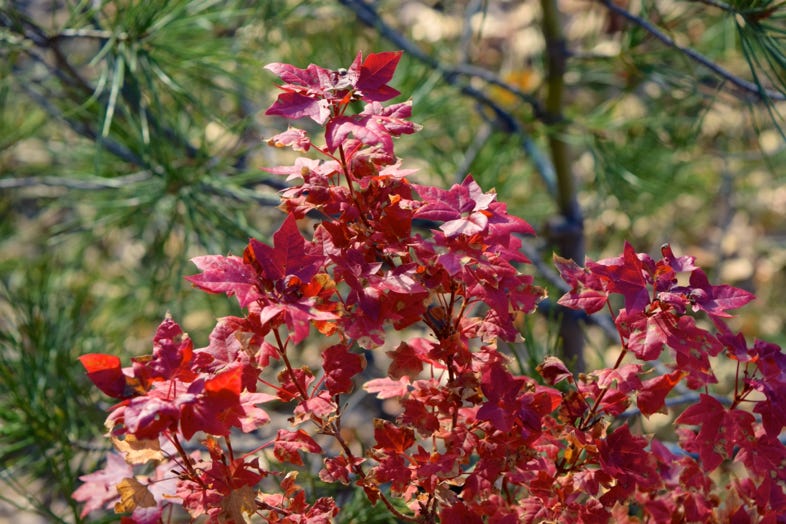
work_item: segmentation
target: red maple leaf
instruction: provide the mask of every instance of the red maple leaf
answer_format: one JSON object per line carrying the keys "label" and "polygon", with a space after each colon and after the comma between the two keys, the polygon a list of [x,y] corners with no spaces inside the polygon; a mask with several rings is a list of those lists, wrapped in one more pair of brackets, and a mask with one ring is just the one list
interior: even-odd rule
{"label": "red maple leaf", "polygon": [[701,310],[711,316],[729,318],[733,315],[728,314],[725,310],[738,308],[753,300],[756,296],[747,291],[728,285],[711,286],[705,273],[701,269],[696,269],[691,273],[688,297],[693,306],[694,310]]}
{"label": "red maple leaf", "polygon": [[299,452],[316,453],[321,453],[322,449],[313,438],[308,435],[304,430],[300,429],[296,431],[292,431],[280,429],[277,433],[274,445],[274,454],[277,459],[283,462],[288,462],[292,464],[301,466],[304,464]]}
{"label": "red maple leaf", "polygon": [[625,241],[623,256],[595,262],[587,261],[586,266],[588,270],[604,279],[604,290],[623,295],[625,303],[625,309],[630,313],[643,310],[650,302],[650,292],[648,288],[647,276],[649,274],[642,259],[650,261],[648,256],[637,254],[632,245]]}
{"label": "red maple leaf", "polygon": [[180,428],[183,435],[186,439],[190,439],[197,431],[202,431],[210,435],[217,435],[224,436],[228,435],[232,427],[239,427],[241,423],[240,418],[246,414],[240,403],[240,394],[242,386],[242,366],[236,366],[205,380],[198,380],[191,384],[185,394],[180,396],[178,400],[178,406],[180,410]]}
{"label": "red maple leaf", "polygon": [[412,428],[399,426],[389,421],[378,419],[374,419],[374,436],[376,443],[373,448],[382,450],[390,454],[402,454],[415,443],[415,437]]}
{"label": "red maple leaf", "polygon": [[[386,84],[392,79],[403,51],[390,52],[372,53],[368,55],[361,65],[355,87],[359,90],[361,99],[367,101],[375,101],[380,102],[388,100],[401,94],[396,90]],[[350,70],[354,69],[362,57],[359,52]]]}
{"label": "red maple leaf", "polygon": [[[485,193],[469,174],[460,185],[455,184],[447,191],[436,187],[428,186],[414,186],[424,203],[415,213],[416,218],[443,222],[440,227],[446,237],[450,238],[458,235],[473,235],[485,231],[489,223],[489,218],[495,214],[491,208],[496,199],[496,193]],[[519,226],[526,228],[525,223]]]}
{"label": "red maple leaf", "polygon": [[329,296],[333,290],[325,288],[326,279],[320,279],[318,273],[324,261],[324,257],[317,253],[316,249],[311,243],[307,243],[297,227],[295,218],[291,213],[273,236],[274,243],[272,247],[252,239],[244,254],[244,261],[255,270],[254,280],[259,290],[258,301],[261,307],[258,311],[258,320],[262,326],[275,327],[283,322],[289,327],[291,339],[296,343],[302,341],[308,334],[311,321],[322,322],[335,320],[338,316],[328,310],[334,306],[319,307],[317,303],[323,293]]}
{"label": "red maple leaf", "polygon": [[514,377],[498,363],[494,363],[484,369],[481,380],[481,388],[488,401],[480,407],[477,413],[477,419],[489,421],[493,427],[501,431],[506,432],[511,430],[519,404],[517,400],[518,394],[525,382],[522,377]]}
{"label": "red maple leaf", "polygon": [[348,346],[344,344],[336,344],[328,348],[322,352],[323,366],[325,373],[325,385],[331,395],[350,392],[353,386],[352,378],[359,373],[365,368],[365,358],[361,355],[354,353],[348,352]]}
{"label": "red maple leaf", "polygon": [[80,362],[86,370],[88,378],[103,392],[107,395],[114,398],[120,399],[129,397],[132,393],[128,388],[127,377],[122,371],[120,358],[116,356],[106,354],[90,353],[78,357]]}
{"label": "red maple leaf", "polygon": [[558,357],[548,356],[538,366],[536,369],[540,376],[547,382],[545,383],[553,385],[558,384],[564,380],[573,383],[573,374]]}
{"label": "red maple leaf", "polygon": [[[404,341],[399,344],[394,350],[385,353],[392,359],[388,369],[388,376],[394,379],[399,379],[404,376],[411,377],[415,377],[423,370],[424,360],[430,347],[423,348],[423,344],[416,346]],[[430,342],[422,339],[426,344],[430,345]],[[418,351],[418,347],[422,347],[422,351]]]}
{"label": "red maple leaf", "polygon": [[403,456],[399,455],[388,455],[381,458],[378,465],[373,470],[373,476],[377,483],[382,484],[390,483],[391,490],[395,493],[404,493],[407,489],[411,487],[412,471],[408,468]]}
{"label": "red maple leaf", "polygon": [[359,99],[368,102],[381,102],[397,96],[399,92],[386,84],[391,80],[401,56],[401,51],[371,54],[363,61],[359,52],[349,69],[333,71],[311,64],[304,70],[288,64],[278,63],[268,64],[265,68],[278,75],[285,83],[279,87],[283,91],[266,111],[266,115],[277,115],[291,119],[307,117],[322,125],[332,114],[331,108]]}
{"label": "red maple leaf", "polygon": [[608,300],[608,293],[603,286],[601,279],[572,260],[563,258],[554,253],[553,259],[562,279],[571,286],[571,290],[562,296],[557,303],[563,306],[573,309],[580,309],[590,314],[600,311],[606,304]]}
{"label": "red maple leaf", "polygon": [[732,458],[735,446],[740,445],[748,447],[754,436],[753,425],[755,419],[751,413],[735,409],[727,409],[716,399],[709,395],[702,393],[698,402],[690,406],[675,420],[675,424],[699,426],[699,432],[684,431],[679,434],[682,447],[687,451],[698,452],[704,471],[709,473],[717,468],[723,460]]}
{"label": "red maple leaf", "polygon": [[677,370],[673,372],[643,381],[641,388],[637,395],[637,406],[644,416],[648,417],[653,414],[659,412],[666,413],[665,400],[669,393],[685,374],[683,371]]}
{"label": "red maple leaf", "polygon": [[661,479],[655,470],[655,462],[651,455],[646,452],[647,441],[644,437],[632,435],[627,424],[624,424],[598,443],[598,451],[601,465],[604,471],[619,481],[617,487],[625,486],[625,492],[631,492],[634,488],[633,483],[645,486],[657,485]]}

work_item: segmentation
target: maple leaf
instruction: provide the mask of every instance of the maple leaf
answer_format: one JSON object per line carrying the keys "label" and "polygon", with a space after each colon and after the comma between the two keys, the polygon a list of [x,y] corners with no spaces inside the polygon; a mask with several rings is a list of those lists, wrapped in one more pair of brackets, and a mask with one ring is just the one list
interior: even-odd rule
{"label": "maple leaf", "polygon": [[83,518],[91,512],[104,508],[113,508],[120,498],[116,486],[124,479],[133,478],[133,469],[119,454],[111,452],[107,454],[104,468],[78,478],[84,483],[72,493],[72,499],[85,504],[79,517]]}
{"label": "maple leaf", "polygon": [[517,406],[517,396],[524,384],[524,379],[520,377],[514,377],[498,363],[486,367],[482,373],[481,388],[488,401],[480,407],[477,413],[477,419],[491,422],[492,426],[501,431],[506,432],[512,429]]}
{"label": "maple leaf", "polygon": [[116,489],[121,499],[114,505],[114,512],[119,513],[132,512],[138,508],[148,508],[157,506],[156,500],[145,485],[141,484],[136,478],[132,477],[123,479],[117,484]]}
{"label": "maple leaf", "polygon": [[230,491],[226,496],[222,497],[221,504],[221,512],[219,515],[219,521],[224,522],[240,523],[247,522],[247,515],[252,515],[257,511],[256,498],[256,492],[250,485],[243,485]]}
{"label": "maple leaf", "polygon": [[179,386],[169,381],[159,381],[154,384],[152,389],[145,395],[131,399],[122,409],[114,412],[118,415],[122,414],[122,419],[125,426],[125,431],[140,439],[156,439],[163,431],[174,430],[177,426],[180,416],[180,412],[176,403],[171,397],[172,393],[178,389],[183,389],[182,385]]}
{"label": "maple leaf", "polygon": [[379,461],[378,465],[374,467],[372,473],[375,480],[380,484],[390,483],[390,488],[393,493],[403,493],[410,487],[412,478],[412,471],[407,467],[403,456],[394,454],[382,457]]}
{"label": "maple leaf", "polygon": [[402,422],[415,428],[421,436],[426,437],[430,436],[441,427],[436,415],[427,409],[426,405],[420,400],[410,398],[402,401],[403,411],[401,418]]}
{"label": "maple leaf", "polygon": [[554,253],[553,259],[562,279],[571,286],[571,291],[567,292],[558,300],[557,304],[573,309],[580,309],[590,314],[600,311],[606,304],[608,300],[608,292],[604,289],[601,279],[586,269],[579,266],[572,260],[563,258]]}
{"label": "maple leaf", "polygon": [[552,356],[546,357],[542,363],[537,366],[536,370],[544,379],[549,385],[554,385],[566,379],[569,383],[573,383],[574,379],[572,374],[558,357]]}
{"label": "maple leaf", "polygon": [[603,287],[609,292],[622,294],[625,302],[625,309],[629,312],[643,311],[650,302],[648,284],[645,277],[648,273],[641,258],[649,259],[644,255],[638,255],[632,245],[625,241],[622,257],[603,260],[597,262],[587,261],[586,266],[588,270],[595,274],[605,278]]}
{"label": "maple leaf", "polygon": [[[254,320],[253,316],[249,318],[229,317],[220,318],[210,334],[208,346],[194,351],[194,370],[214,374],[238,365],[242,368],[242,387],[250,391],[255,391],[260,371],[259,367],[254,363],[254,357],[256,353],[264,351],[261,347],[264,343],[263,330]],[[260,362],[258,366],[266,367],[268,362]]]}
{"label": "maple leaf", "polygon": [[640,359],[646,361],[656,360],[660,355],[664,347],[668,342],[677,323],[677,318],[671,310],[658,310],[648,315],[640,311],[630,312],[626,309],[622,309],[617,315],[615,322],[619,329],[628,339],[628,348]]}
{"label": "maple leaf", "polygon": [[460,235],[473,235],[485,231],[489,222],[489,217],[493,214],[489,210],[490,205],[496,200],[496,193],[485,193],[469,174],[460,185],[455,184],[447,191],[432,186],[414,186],[424,203],[415,213],[416,218],[443,222],[439,227],[448,238]]}
{"label": "maple leaf", "polygon": [[[659,483],[659,478],[654,467],[654,460],[645,450],[648,441],[643,437],[632,435],[626,423],[598,442],[598,453],[603,471],[622,482],[617,485],[621,486],[629,482],[646,486]],[[634,486],[629,485],[624,488],[626,492],[631,492]]]}
{"label": "maple leaf", "polygon": [[[425,353],[432,348],[423,348],[424,352],[417,349],[424,346],[422,344],[418,346],[403,341],[393,350],[385,353],[392,359],[388,368],[388,376],[394,379],[399,379],[405,376],[410,377],[416,376],[423,370]],[[431,343],[422,339],[427,344]]]}
{"label": "maple leaf", "polygon": [[208,434],[225,436],[229,434],[231,427],[237,427],[241,426],[240,417],[246,415],[240,404],[240,393],[242,385],[242,367],[236,366],[205,380],[198,380],[191,384],[186,393],[178,398],[178,406],[180,410],[180,428],[183,435],[186,439],[190,439],[197,431],[202,431]]}
{"label": "maple leaf", "polygon": [[323,368],[325,372],[325,385],[331,395],[335,395],[351,391],[353,385],[351,379],[365,368],[365,358],[361,355],[354,353],[348,352],[348,346],[344,344],[335,344],[322,352]]}
{"label": "maple leaf", "polygon": [[[318,272],[324,261],[324,257],[318,254],[315,247],[306,241],[298,229],[294,215],[290,214],[273,236],[274,243],[272,247],[251,238],[243,257],[257,272],[257,280],[264,289],[258,300],[261,306],[258,315],[260,324],[276,326],[283,319],[290,331],[290,337],[296,344],[307,337],[311,321],[331,321],[339,318],[334,313],[316,306],[317,299],[324,288],[324,280],[319,278]],[[333,290],[327,289],[328,295]]]}
{"label": "maple leaf", "polygon": [[117,435],[111,435],[111,439],[115,449],[122,453],[127,463],[132,464],[144,464],[150,461],[159,461],[163,460],[164,456],[162,452],[159,439],[137,439],[134,435],[126,434],[122,440]]}
{"label": "maple leaf", "polygon": [[243,258],[232,256],[205,255],[196,257],[191,260],[202,273],[184,277],[198,288],[211,293],[224,293],[228,296],[236,296],[240,306],[244,308],[261,297],[257,287],[256,272],[252,266],[244,262]]}
{"label": "maple leaf", "polygon": [[94,353],[80,355],[78,359],[85,369],[88,377],[102,392],[111,397],[120,399],[125,398],[131,395],[131,391],[127,387],[127,381],[126,376],[122,371],[120,358],[113,355]]}
{"label": "maple leaf", "polygon": [[153,352],[150,358],[141,363],[135,363],[134,368],[135,376],[156,379],[162,379],[167,380],[176,378],[190,382],[196,377],[196,373],[191,369],[193,354],[193,345],[191,339],[169,315],[157,328],[153,341]]}
{"label": "maple leaf", "polygon": [[312,146],[310,139],[304,130],[290,127],[284,132],[278,134],[266,140],[267,144],[279,148],[290,147],[295,151],[307,152]]}
{"label": "maple leaf", "polygon": [[482,524],[483,520],[481,516],[474,512],[463,502],[459,500],[452,505],[443,507],[440,512],[439,515],[440,522],[446,524]]}
{"label": "maple leaf", "polygon": [[680,437],[681,444],[686,451],[698,451],[704,471],[710,472],[716,469],[724,459],[732,459],[734,447],[739,444],[747,447],[749,441],[753,440],[753,424],[755,420],[752,414],[747,412],[736,409],[727,410],[717,399],[709,395],[702,393],[698,402],[685,409],[675,421],[675,424],[701,426],[698,434],[691,432],[681,432]]}
{"label": "maple leaf", "polygon": [[[390,52],[372,53],[368,55],[361,65],[355,87],[358,91],[362,100],[382,102],[399,95],[399,92],[386,84],[393,78],[396,68],[404,51]],[[359,52],[351,70],[360,60],[362,55]]]}
{"label": "maple leaf", "polygon": [[390,454],[402,454],[415,443],[414,431],[408,427],[400,427],[389,421],[378,419],[374,419],[374,437],[376,442],[374,449],[380,449]]}
{"label": "maple leaf", "polygon": [[655,413],[666,413],[665,400],[669,393],[685,374],[682,370],[677,370],[671,373],[666,374],[643,381],[641,389],[637,394],[637,405],[642,414],[647,417]]}
{"label": "maple leaf", "polygon": [[702,310],[710,316],[728,318],[732,316],[725,310],[738,308],[753,300],[755,296],[750,292],[728,285],[711,286],[705,273],[701,269],[696,269],[690,275],[690,289],[688,296],[694,310]]}
{"label": "maple leaf", "polygon": [[301,429],[294,431],[280,429],[277,433],[274,444],[274,454],[277,459],[283,462],[288,462],[292,464],[302,466],[303,461],[299,453],[301,451],[312,453],[322,453],[322,448],[306,432]]}
{"label": "maple leaf", "polygon": [[288,276],[296,277],[302,282],[308,282],[317,273],[322,262],[322,257],[316,254],[314,250],[307,249],[306,242],[299,230],[294,216],[290,213],[273,236],[273,246],[269,246],[254,239],[250,241],[244,257],[262,276],[271,282],[276,283]]}
{"label": "maple leaf", "polygon": [[410,380],[408,376],[404,375],[396,380],[387,377],[374,379],[368,381],[363,385],[363,389],[370,393],[377,393],[377,398],[382,399],[403,397],[408,393],[409,389]]}
{"label": "maple leaf", "polygon": [[365,459],[358,457],[352,457],[352,464],[343,454],[336,457],[326,457],[324,460],[324,467],[319,473],[319,478],[325,482],[339,482],[347,486],[350,481],[350,477],[354,472],[354,467],[364,462]]}
{"label": "maple leaf", "polygon": [[346,143],[350,135],[354,136],[363,145],[371,147],[378,146],[389,157],[393,157],[393,143],[392,138],[404,134],[412,134],[419,130],[420,126],[406,119],[411,116],[412,108],[412,101],[402,103],[389,106],[383,106],[376,102],[369,103],[358,115],[342,116],[330,119],[327,125],[325,134],[327,150],[333,152],[341,145]]}

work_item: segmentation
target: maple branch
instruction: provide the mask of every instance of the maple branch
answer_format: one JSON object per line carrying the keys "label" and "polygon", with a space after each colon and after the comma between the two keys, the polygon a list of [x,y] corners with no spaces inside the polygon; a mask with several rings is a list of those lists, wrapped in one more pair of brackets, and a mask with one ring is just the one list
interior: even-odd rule
{"label": "maple branch", "polygon": [[[760,101],[786,101],[786,93],[769,89],[739,77],[691,48],[680,45],[660,29],[646,20],[632,13],[612,0],[599,0],[601,4],[611,11],[644,29],[657,39],[667,46],[680,52],[692,60],[708,69],[716,75],[742,91],[753,94]],[[720,3],[712,2],[713,6],[726,9]],[[708,4],[709,0],[701,0]]]}
{"label": "maple branch", "polygon": [[309,398],[307,393],[299,382],[289,359],[286,353],[286,346],[281,339],[278,328],[272,330],[278,346],[278,351],[281,356],[284,363],[291,378],[301,397],[301,402],[306,402]]}
{"label": "maple branch", "polygon": [[190,479],[200,485],[201,487],[206,488],[200,476],[193,467],[189,457],[179,440],[176,433],[171,435],[171,432],[169,440],[171,441],[178,452],[189,475]]}
{"label": "maple branch", "polygon": [[492,71],[469,65],[449,66],[428,54],[384,21],[372,5],[362,0],[338,0],[346,7],[352,11],[362,23],[377,30],[383,36],[412,57],[437,71],[446,83],[456,88],[464,95],[475,100],[493,113],[496,130],[521,137],[522,147],[552,195],[554,195],[555,180],[554,167],[514,116],[497,103],[484,92],[463,81],[461,77],[479,78],[491,86],[496,86],[512,94],[530,106],[536,119],[543,120],[546,113],[540,101],[535,97],[504,81]]}
{"label": "maple branch", "polygon": [[[341,434],[340,419],[340,405],[337,403],[337,416],[333,423],[332,433],[330,434],[338,443],[347,457],[348,461],[359,480],[359,485],[365,485],[367,475],[358,462],[356,462],[355,457],[348,445]],[[399,511],[382,492],[378,490],[377,493],[385,506],[397,519],[408,522],[418,522],[419,519],[404,514]]]}

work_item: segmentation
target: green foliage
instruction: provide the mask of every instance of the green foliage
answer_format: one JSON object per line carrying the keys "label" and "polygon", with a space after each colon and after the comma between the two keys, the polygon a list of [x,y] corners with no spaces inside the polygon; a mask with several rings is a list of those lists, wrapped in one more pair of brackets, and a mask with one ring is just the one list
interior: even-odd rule
{"label": "green foliage", "polygon": [[[95,405],[96,397],[84,377],[75,372],[75,357],[87,350],[102,350],[103,344],[92,325],[97,306],[84,283],[75,282],[73,272],[51,263],[28,266],[22,275],[18,272],[0,282],[0,473],[0,479],[9,489],[3,491],[2,499],[12,503],[23,502],[38,510],[49,519],[60,520],[47,506],[54,499],[68,500],[72,517],[78,515],[78,510],[69,495],[76,487],[76,476],[85,466],[90,467],[89,456],[83,452],[93,446],[92,439],[104,415]],[[31,491],[39,479],[46,479],[46,488]]]}

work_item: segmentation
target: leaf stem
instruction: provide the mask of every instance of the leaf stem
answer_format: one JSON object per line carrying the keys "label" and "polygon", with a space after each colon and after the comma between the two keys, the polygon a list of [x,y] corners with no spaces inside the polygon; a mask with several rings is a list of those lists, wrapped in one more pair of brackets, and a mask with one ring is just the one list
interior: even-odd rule
{"label": "leaf stem", "polygon": [[307,401],[309,397],[306,392],[298,381],[295,373],[286,353],[286,346],[282,341],[277,328],[273,330],[278,346],[278,349],[284,363],[300,395],[303,402]]}

